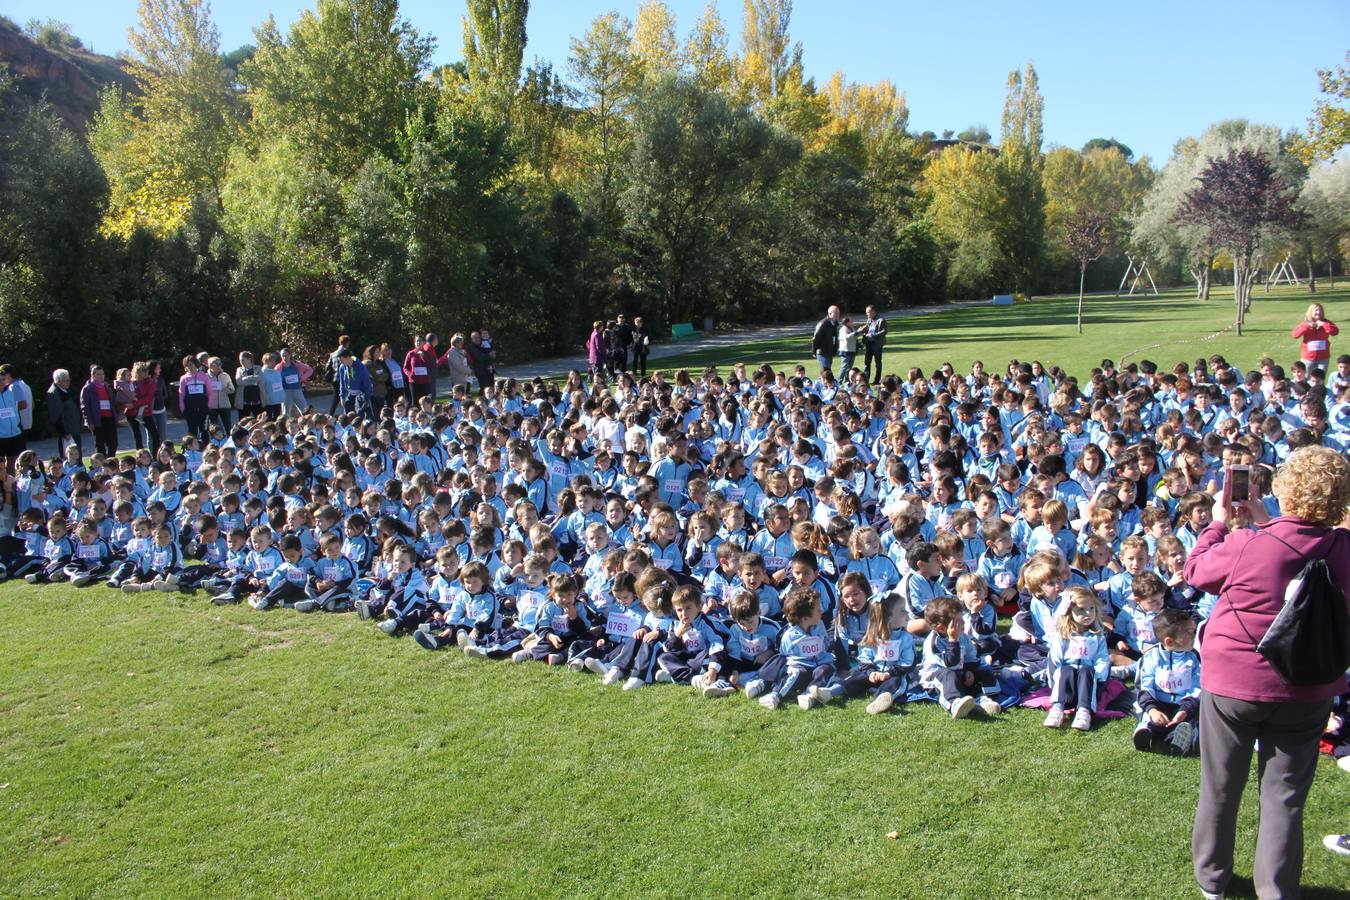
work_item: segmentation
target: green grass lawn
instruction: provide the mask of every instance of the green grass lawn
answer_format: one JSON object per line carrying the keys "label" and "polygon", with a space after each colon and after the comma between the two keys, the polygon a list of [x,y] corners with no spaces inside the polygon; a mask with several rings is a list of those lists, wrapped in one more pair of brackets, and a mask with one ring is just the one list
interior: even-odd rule
{"label": "green grass lawn", "polygon": [[[1216,289],[1208,303],[1198,302],[1192,289],[1167,290],[1158,297],[1097,296],[1085,298],[1083,335],[1075,331],[1076,295],[1040,298],[1012,307],[983,306],[940,310],[915,317],[891,320],[884,371],[904,373],[913,365],[927,372],[946,361],[965,373],[974,359],[982,359],[987,368],[1001,372],[1009,359],[1057,364],[1085,382],[1092,368],[1108,357],[1117,362],[1150,359],[1169,368],[1177,361],[1193,362],[1217,353],[1249,370],[1265,354],[1287,366],[1299,357],[1299,344],[1289,336],[1311,301],[1323,303],[1327,317],[1339,323],[1350,310],[1350,282],[1340,281],[1336,290],[1321,289],[1313,296],[1303,287],[1277,286],[1268,295],[1258,286],[1241,337],[1230,331],[1235,316],[1231,289]],[[655,367],[669,369],[744,362],[752,367],[767,361],[778,368],[804,363],[813,376],[817,371],[809,352],[809,335],[748,342],[729,353],[725,349],[702,351],[652,361]],[[1333,352],[1350,351],[1349,336],[1342,345],[1333,340]],[[861,350],[855,364],[864,363]]]}
{"label": "green grass lawn", "polygon": [[[354,617],[214,607],[200,597],[9,583],[0,587],[0,760],[0,893],[7,895],[270,895],[391,894],[647,896],[683,893],[762,895],[1178,897],[1189,893],[1189,838],[1199,764],[1134,752],[1127,721],[1110,721],[1088,734],[1045,731],[1036,712],[1019,710],[989,723],[951,721],[932,703],[873,719],[857,704],[805,713],[793,707],[771,713],[738,697],[704,702],[685,689],[656,686],[632,695],[601,686],[594,676],[424,652],[407,639],[387,637]],[[1350,885],[1350,868],[1315,844],[1323,833],[1347,827],[1344,775],[1324,762],[1309,802],[1307,884],[1328,889]],[[1239,870],[1249,872],[1255,800],[1242,815]]]}
{"label": "green grass lawn", "polygon": [[[391,639],[353,617],[213,607],[203,597],[0,584],[0,859],[0,894],[124,895],[716,895],[1034,897],[1175,897],[1193,895],[1188,848],[1199,764],[1133,752],[1128,721],[1110,721],[1088,734],[1045,731],[1036,712],[1019,710],[991,723],[952,722],[932,703],[873,719],[856,703],[824,710],[768,712],[739,697],[704,702],[685,689],[657,687],[626,695],[591,676],[427,653],[406,639]],[[895,323],[887,369],[949,361],[963,369],[976,357],[997,368],[1012,356],[1057,362],[1082,375],[1101,358],[1163,342],[1143,354],[1163,364],[1220,351],[1248,366],[1267,352],[1287,363],[1298,350],[1287,334],[1308,302],[1307,293],[1283,289],[1257,296],[1245,336],[1181,345],[1227,325],[1232,307],[1222,296],[1203,306],[1176,292],[1159,299],[1092,299],[1085,336],[1073,333],[1073,299],[1041,299],[1026,306],[946,311]],[[1350,829],[1346,776],[1324,761],[1308,806],[1306,883],[1324,897],[1350,886],[1350,865],[1317,846],[1322,833]],[[661,365],[805,360],[805,340],[793,339],[662,361]],[[1256,816],[1254,796],[1242,810],[1238,871],[1249,874]],[[1318,292],[1334,321],[1346,306],[1350,291]]]}

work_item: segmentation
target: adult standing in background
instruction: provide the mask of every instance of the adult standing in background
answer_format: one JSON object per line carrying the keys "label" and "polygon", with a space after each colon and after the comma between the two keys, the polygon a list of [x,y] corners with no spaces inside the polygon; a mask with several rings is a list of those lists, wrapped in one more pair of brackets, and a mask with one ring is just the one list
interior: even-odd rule
{"label": "adult standing in background", "polygon": [[390,387],[391,377],[391,369],[386,366],[381,349],[373,344],[366,347],[361,356],[361,362],[365,365],[370,381],[370,398],[373,415],[377,416],[386,405]]}
{"label": "adult standing in background", "polygon": [[483,344],[481,332],[475,331],[470,334],[467,355],[468,360],[481,391],[493,387],[495,374],[491,348]]}
{"label": "adult standing in background", "polygon": [[279,350],[279,360],[275,367],[281,374],[284,393],[283,411],[300,416],[308,410],[309,404],[303,386],[313,375],[313,368],[304,363],[294,359],[289,348],[284,346]]}
{"label": "adult standing in background", "polygon": [[[1342,589],[1350,583],[1350,531],[1338,528],[1350,507],[1350,462],[1330,448],[1310,446],[1295,450],[1277,472],[1272,486],[1283,514],[1252,529],[1227,527],[1232,512],[1222,498],[1213,505],[1213,521],[1202,531],[1184,567],[1185,583],[1220,596],[1203,630],[1200,723],[1201,781],[1192,842],[1194,874],[1205,897],[1221,897],[1232,879],[1237,818],[1255,747],[1258,758],[1260,817],[1252,881],[1259,897],[1297,897],[1303,862],[1303,807],[1318,764],[1319,743],[1335,696],[1347,690],[1344,674],[1323,685],[1290,686],[1255,648],[1284,605],[1286,587],[1310,560],[1325,559]],[[1262,503],[1243,500],[1254,521],[1266,519]]]}
{"label": "adult standing in background", "polygon": [[[867,319],[863,336],[865,356],[864,375],[870,384],[876,385],[880,383],[882,372],[882,358],[887,336],[887,320],[879,315],[874,305],[869,305],[866,309]],[[875,371],[872,367],[875,359]]]}
{"label": "adult standing in background", "polygon": [[631,368],[638,373],[639,378],[645,377],[647,373],[647,361],[650,350],[650,335],[642,317],[638,316],[634,320],[634,328],[632,342],[633,356]]}
{"label": "adult standing in background", "polygon": [[211,417],[220,427],[222,434],[228,435],[232,425],[233,396],[236,389],[233,380],[223,369],[223,361],[218,357],[210,357],[207,366],[207,376],[212,380],[214,388],[210,405]]}
{"label": "adult standing in background", "polygon": [[378,357],[382,366],[387,370],[389,379],[388,404],[391,408],[399,394],[412,398],[407,377],[395,354],[393,347],[387,343],[382,343],[379,348]]}
{"label": "adult standing in background", "polygon": [[615,336],[616,345],[614,357],[617,361],[619,371],[629,371],[629,352],[633,345],[634,335],[633,327],[627,323],[625,315],[621,313],[616,317]]}
{"label": "adult standing in background", "polygon": [[604,323],[598,320],[593,323],[593,330],[586,344],[589,366],[592,377],[599,375],[603,371],[608,359],[604,336]]}
{"label": "adult standing in background", "polygon": [[466,350],[466,340],[464,334],[456,333],[452,337],[444,358],[452,388],[468,385],[473,372]]}
{"label": "adult standing in background", "polygon": [[431,374],[436,365],[436,358],[427,352],[428,343],[419,343],[418,337],[414,336],[414,346],[404,355],[403,370],[410,386],[410,395],[413,403],[430,393],[432,381]]}
{"label": "adult standing in background", "polygon": [[15,378],[13,365],[7,363],[0,366],[0,468],[5,471],[12,470],[14,459],[25,450],[26,445],[21,422],[25,402],[20,391],[14,389]]}
{"label": "adult standing in background", "polygon": [[330,353],[325,368],[325,379],[333,388],[333,397],[329,415],[334,415],[338,410],[340,403],[339,393],[337,385],[337,375],[339,363],[343,351],[350,349],[351,339],[349,335],[339,335],[337,348]]}
{"label": "adult standing in background", "polygon": [[264,399],[262,367],[255,364],[254,357],[251,351],[242,351],[238,357],[239,364],[234,375],[235,389],[235,407],[240,413],[241,418],[248,418],[256,416],[264,410]]}
{"label": "adult standing in background", "polygon": [[1339,334],[1339,327],[1325,319],[1323,307],[1320,303],[1313,303],[1307,309],[1304,320],[1297,325],[1290,334],[1293,338],[1301,340],[1301,358],[1310,368],[1317,367],[1325,370],[1330,360],[1330,338]]}
{"label": "adult standing in background", "polygon": [[189,355],[184,357],[183,362],[184,373],[179,380],[179,407],[186,422],[187,432],[193,435],[204,446],[208,438],[208,422],[213,394],[215,389],[213,380],[201,369],[196,358]]}
{"label": "adult standing in background", "polygon": [[81,456],[83,456],[80,407],[78,397],[71,390],[71,379],[69,371],[65,369],[55,369],[52,374],[52,383],[47,392],[47,410],[50,427],[57,440],[58,452],[63,451],[66,439],[73,442]]}
{"label": "adult standing in background", "polygon": [[430,362],[428,392],[434,402],[438,394],[438,383],[441,360],[439,348],[439,337],[434,333],[428,333],[425,338],[423,350]]}
{"label": "adult standing in background", "polygon": [[80,402],[83,424],[93,433],[96,451],[110,457],[116,454],[118,447],[117,420],[112,386],[108,382],[103,368],[96,364],[91,366],[89,379],[80,391]]}
{"label": "adult standing in background", "polygon": [[841,315],[839,306],[833,305],[828,308],[826,316],[817,324],[813,336],[811,347],[813,354],[816,358],[822,374],[827,371],[831,371],[832,365],[838,346],[838,328]]}
{"label": "adult standing in background", "polygon": [[167,424],[167,405],[169,393],[168,385],[162,373],[162,367],[159,361],[152,360],[147,362],[147,371],[154,384],[154,391],[152,403],[152,415],[154,423],[161,440],[167,440],[168,435]]}

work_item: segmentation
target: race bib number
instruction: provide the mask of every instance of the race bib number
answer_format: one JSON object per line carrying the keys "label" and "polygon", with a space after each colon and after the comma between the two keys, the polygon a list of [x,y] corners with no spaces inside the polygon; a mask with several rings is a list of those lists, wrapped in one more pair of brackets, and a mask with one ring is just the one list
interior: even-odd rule
{"label": "race bib number", "polygon": [[1072,636],[1068,640],[1064,655],[1065,659],[1071,661],[1083,661],[1091,657],[1090,646],[1091,643],[1089,639],[1081,636]]}
{"label": "race bib number", "polygon": [[896,663],[900,661],[901,657],[901,649],[900,642],[892,640],[877,645],[875,652],[875,658],[878,663]]}
{"label": "race bib number", "polygon": [[100,410],[104,412],[111,412],[111,402],[106,400],[100,400],[99,403]]}
{"label": "race bib number", "polygon": [[564,462],[559,460],[555,460],[550,463],[550,470],[553,475],[559,477],[566,477],[569,473],[569,466]]}
{"label": "race bib number", "polygon": [[1306,349],[1314,351],[1320,351],[1328,349],[1330,342],[1323,340],[1306,341]]}
{"label": "race bib number", "polygon": [[1160,690],[1174,694],[1182,692],[1188,688],[1190,680],[1185,672],[1171,669],[1160,669],[1155,672],[1156,684]]}
{"label": "race bib number", "polygon": [[786,558],[779,556],[770,556],[765,558],[765,565],[767,570],[776,570],[784,568],[786,564]]}
{"label": "race bib number", "polygon": [[293,583],[302,584],[306,582],[306,572],[301,569],[293,569],[287,572],[287,580]]}
{"label": "race bib number", "polygon": [[157,551],[152,554],[152,564],[156,566],[163,566],[168,564],[170,557],[170,553],[167,551]]}
{"label": "race bib number", "polygon": [[205,393],[205,384],[197,382],[187,384],[187,393],[190,395],[200,395]]}
{"label": "race bib number", "polygon": [[1141,644],[1152,644],[1157,642],[1156,639],[1152,620],[1140,620],[1136,625],[1138,639]]}
{"label": "race bib number", "polygon": [[995,574],[994,579],[995,587],[1001,591],[1006,590],[1012,586],[1014,582],[1014,578],[1011,572],[1005,571],[1001,571]]}
{"label": "race bib number", "polygon": [[696,564],[698,568],[709,570],[715,567],[716,563],[715,555],[705,549]]}
{"label": "race bib number", "polygon": [[797,655],[804,656],[812,656],[821,654],[824,650],[824,639],[818,636],[813,635],[806,638],[799,643],[797,651]]}
{"label": "race bib number", "polygon": [[869,585],[873,596],[880,595],[884,593],[886,589],[886,585],[884,581],[876,580],[870,580]]}
{"label": "race bib number", "polygon": [[10,419],[15,418],[15,410],[8,408],[0,408],[0,419]]}
{"label": "race bib number", "polygon": [[284,376],[284,381],[287,386],[294,387],[299,385],[299,376],[296,374],[289,374]]}
{"label": "race bib number", "polygon": [[569,621],[565,614],[561,614],[552,616],[550,626],[553,631],[560,633],[568,631]]}
{"label": "race bib number", "polygon": [[1088,443],[1088,439],[1086,435],[1071,435],[1065,438],[1066,448],[1071,452],[1076,454],[1081,452]]}
{"label": "race bib number", "polygon": [[638,617],[629,613],[615,611],[610,613],[606,621],[606,633],[617,638],[630,638],[640,626],[640,621]]}
{"label": "race bib number", "polygon": [[945,530],[950,527],[951,519],[951,515],[944,512],[937,515],[936,528]]}
{"label": "race bib number", "polygon": [[653,560],[653,565],[662,570],[668,570],[672,565],[672,560],[658,558]]}
{"label": "race bib number", "polygon": [[701,633],[692,629],[683,636],[686,650],[693,653],[701,652],[704,648],[704,642]]}
{"label": "race bib number", "polygon": [[731,502],[739,502],[744,499],[745,493],[744,489],[738,486],[730,486],[726,488],[726,498]]}
{"label": "race bib number", "polygon": [[683,492],[684,488],[684,483],[679,480],[667,480],[663,482],[662,491],[669,494],[679,494]]}
{"label": "race bib number", "polygon": [[77,556],[82,559],[97,559],[99,554],[97,545],[81,545],[77,550]]}
{"label": "race bib number", "polygon": [[324,581],[337,581],[340,568],[335,564],[329,563],[323,566],[321,570],[321,576]]}
{"label": "race bib number", "polygon": [[427,375],[427,371],[426,367],[415,366],[413,369],[413,373],[415,377],[422,377]]}
{"label": "race bib number", "polygon": [[274,562],[270,559],[265,557],[258,560],[257,565],[258,571],[265,574],[272,572],[275,567]]}
{"label": "race bib number", "polygon": [[741,646],[743,651],[747,657],[752,658],[757,657],[765,648],[766,639],[761,637],[748,637],[741,640]]}

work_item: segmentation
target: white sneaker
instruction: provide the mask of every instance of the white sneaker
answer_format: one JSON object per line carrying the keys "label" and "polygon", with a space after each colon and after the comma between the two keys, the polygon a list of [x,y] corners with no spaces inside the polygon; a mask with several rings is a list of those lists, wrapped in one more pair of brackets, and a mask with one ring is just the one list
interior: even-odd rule
{"label": "white sneaker", "polygon": [[464,650],[471,643],[471,639],[467,631],[460,630],[456,636],[456,641],[459,648]]}
{"label": "white sneaker", "polygon": [[821,686],[813,686],[808,688],[805,694],[809,694],[814,701],[822,705],[826,704],[832,699],[832,695],[828,688]]}
{"label": "white sneaker", "polygon": [[976,705],[975,697],[970,696],[963,696],[954,702],[951,708],[951,715],[953,719],[961,719],[967,717]]}
{"label": "white sneaker", "polygon": [[772,692],[759,698],[759,704],[766,709],[774,710],[778,709],[781,703],[781,698],[775,693]]}
{"label": "white sneaker", "polygon": [[1344,856],[1350,856],[1350,834],[1333,834],[1324,836],[1323,841],[1324,847],[1333,853]]}
{"label": "white sneaker", "polygon": [[150,585],[137,582],[127,582],[122,585],[123,592],[130,593],[138,593],[148,589]]}
{"label": "white sneaker", "polygon": [[1056,704],[1048,711],[1043,723],[1046,728],[1058,728],[1062,726],[1064,721],[1064,710],[1061,705]]}
{"label": "white sneaker", "polygon": [[477,645],[469,645],[464,648],[464,652],[466,656],[470,656],[478,658],[487,658],[487,650]]}
{"label": "white sneaker", "polygon": [[176,577],[172,582],[167,578],[158,578],[153,582],[155,589],[164,592],[173,592],[177,590],[178,583]]}
{"label": "white sneaker", "polygon": [[1002,711],[1001,705],[989,697],[983,697],[978,700],[978,706],[986,715],[991,716],[999,715]]}
{"label": "white sneaker", "polygon": [[1350,773],[1350,755],[1339,758],[1336,765],[1343,771]]}
{"label": "white sneaker", "polygon": [[713,684],[702,689],[702,696],[705,698],[720,698],[731,694],[735,692],[735,688],[728,682],[724,680],[717,680]]}
{"label": "white sneaker", "polygon": [[71,584],[76,587],[83,587],[89,584],[93,579],[93,573],[83,572],[71,579]]}
{"label": "white sneaker", "polygon": [[617,667],[610,667],[602,679],[602,685],[615,685],[621,683],[624,679],[622,671]]}
{"label": "white sneaker", "polygon": [[802,710],[811,710],[816,704],[816,699],[811,692],[801,692],[797,698],[797,703]]}
{"label": "white sneaker", "polygon": [[1092,715],[1091,710],[1085,707],[1079,707],[1076,711],[1071,726],[1075,730],[1086,731],[1090,730],[1092,721]]}
{"label": "white sneaker", "polygon": [[517,664],[526,662],[530,657],[530,651],[522,649],[514,652],[511,656],[512,663]]}
{"label": "white sneaker", "polygon": [[269,602],[263,595],[255,595],[248,600],[248,605],[255,610],[263,611],[269,608]]}
{"label": "white sneaker", "polygon": [[567,667],[570,672],[577,673],[581,673],[585,668],[586,660],[577,656],[568,662]]}
{"label": "white sneaker", "polygon": [[627,679],[622,686],[622,690],[627,691],[631,691],[639,689],[645,686],[643,679],[634,676]]}
{"label": "white sneaker", "polygon": [[654,676],[654,680],[656,683],[669,684],[673,684],[674,680],[670,673],[664,669],[658,669]]}
{"label": "white sneaker", "polygon": [[608,672],[604,662],[597,657],[586,657],[584,663],[584,667],[595,674],[603,676]]}
{"label": "white sneaker", "polygon": [[866,708],[866,712],[870,715],[877,715],[888,711],[894,705],[894,695],[889,692],[881,692]]}
{"label": "white sneaker", "polygon": [[744,686],[744,691],[747,699],[753,700],[761,696],[764,692],[766,688],[765,682],[761,679],[756,679],[751,681]]}

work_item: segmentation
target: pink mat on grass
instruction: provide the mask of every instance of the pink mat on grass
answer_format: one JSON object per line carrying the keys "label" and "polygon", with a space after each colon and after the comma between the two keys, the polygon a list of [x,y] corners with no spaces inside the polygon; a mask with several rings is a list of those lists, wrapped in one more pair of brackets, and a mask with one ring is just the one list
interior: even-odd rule
{"label": "pink mat on grass", "polygon": [[[1098,691],[1098,710],[1094,712],[1095,716],[1101,718],[1122,718],[1128,716],[1126,712],[1116,710],[1108,708],[1125,690],[1125,685],[1117,679],[1108,679],[1105,686]],[[1049,687],[1043,687],[1024,696],[1020,704],[1024,707],[1047,710],[1051,707]]]}

